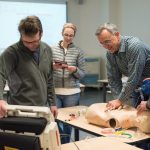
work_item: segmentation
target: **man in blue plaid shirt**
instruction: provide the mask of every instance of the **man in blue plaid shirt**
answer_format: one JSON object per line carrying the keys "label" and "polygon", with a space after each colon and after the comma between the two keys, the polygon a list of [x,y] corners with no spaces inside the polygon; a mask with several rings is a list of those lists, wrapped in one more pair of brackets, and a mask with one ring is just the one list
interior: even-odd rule
{"label": "man in blue plaid shirt", "polygon": [[[130,36],[121,36],[116,26],[116,25],[109,23],[105,23],[97,29],[96,33],[95,33],[98,39],[98,40],[103,47],[108,50],[107,53],[107,71],[108,81],[111,88],[111,90],[115,98],[107,103],[106,107],[107,110],[111,110],[119,108],[121,106],[128,100],[132,97],[132,102],[135,107],[136,107],[137,101],[139,94],[135,93],[135,89],[136,89],[142,85],[143,78],[144,79],[150,77],[150,47],[148,46],[138,38]],[[122,85],[122,81],[121,80],[122,76],[127,76],[128,78],[126,84]],[[148,102],[147,109],[150,108],[150,104]]]}

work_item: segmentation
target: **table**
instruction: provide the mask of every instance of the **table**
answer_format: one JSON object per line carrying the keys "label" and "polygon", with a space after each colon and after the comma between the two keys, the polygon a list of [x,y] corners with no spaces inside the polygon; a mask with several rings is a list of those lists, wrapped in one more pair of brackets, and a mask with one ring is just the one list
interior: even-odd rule
{"label": "table", "polygon": [[[59,108],[58,111],[58,116],[56,120],[67,124],[70,125],[75,128],[75,140],[78,141],[79,139],[79,130],[81,130],[85,132],[89,133],[96,136],[100,136],[111,137],[111,139],[116,139],[123,142],[130,143],[136,142],[141,140],[148,139],[150,138],[150,136],[149,134],[145,134],[139,131],[137,133],[137,128],[134,128],[126,130],[126,132],[132,135],[132,138],[125,138],[117,135],[113,135],[103,134],[102,131],[105,128],[103,127],[98,126],[90,124],[89,124],[85,118],[85,114],[86,112],[87,106],[73,106],[75,107]],[[71,120],[69,114],[75,114],[76,118]]]}
{"label": "table", "polygon": [[117,139],[117,141],[108,137],[97,137],[95,138],[87,139],[72,143],[64,144],[61,145],[61,150],[80,150],[78,149],[83,150],[111,150],[111,149],[118,150],[141,150],[141,149],[130,145],[119,141]]}
{"label": "table", "polygon": [[102,79],[104,80],[98,80],[97,82],[101,84],[102,84],[103,96],[103,102],[106,103],[106,95],[107,91],[108,81],[107,79]]}
{"label": "table", "polygon": [[9,94],[9,88],[7,83],[4,88],[4,93],[6,93],[6,97],[8,100]]}
{"label": "table", "polygon": [[[101,80],[97,80],[98,83],[102,84],[103,94],[103,102],[106,103],[106,99],[107,89],[108,83],[108,79],[103,79]],[[127,82],[128,77],[122,77],[122,82],[123,84]]]}

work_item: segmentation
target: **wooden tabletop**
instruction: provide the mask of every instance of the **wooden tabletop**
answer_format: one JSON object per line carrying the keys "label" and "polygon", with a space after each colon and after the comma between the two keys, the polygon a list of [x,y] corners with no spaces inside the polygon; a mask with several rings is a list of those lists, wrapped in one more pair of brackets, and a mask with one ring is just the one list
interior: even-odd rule
{"label": "wooden tabletop", "polygon": [[[97,82],[102,83],[108,83],[108,79],[100,79],[102,80],[97,80]],[[128,78],[126,77],[122,77],[121,81],[122,79],[122,83],[126,83]]]}
{"label": "wooden tabletop", "polygon": [[97,82],[102,83],[108,83],[108,79],[100,79],[102,80],[97,80]]}
{"label": "wooden tabletop", "polygon": [[95,138],[87,139],[72,143],[64,144],[61,145],[61,150],[113,150],[111,149],[116,150],[141,150],[141,149],[130,145],[122,142],[121,141],[112,139],[108,137],[99,137]]}
{"label": "wooden tabletop", "polygon": [[[126,130],[125,131],[133,137],[131,138],[125,137],[120,135],[110,134],[105,134],[101,132],[105,129],[107,128],[105,128],[100,126],[92,125],[94,124],[89,124],[85,118],[85,114],[86,112],[87,106],[74,106],[76,107],[72,107],[62,108],[58,109],[58,115],[57,119],[60,121],[64,122],[77,128],[82,129],[85,131],[94,135],[99,135],[107,137],[110,137],[112,139],[118,139],[120,141],[130,143],[145,139],[150,138],[150,136],[149,134],[145,134],[140,131],[136,128],[134,128]],[[74,114],[76,116],[72,119],[69,118],[71,118],[70,114]]]}

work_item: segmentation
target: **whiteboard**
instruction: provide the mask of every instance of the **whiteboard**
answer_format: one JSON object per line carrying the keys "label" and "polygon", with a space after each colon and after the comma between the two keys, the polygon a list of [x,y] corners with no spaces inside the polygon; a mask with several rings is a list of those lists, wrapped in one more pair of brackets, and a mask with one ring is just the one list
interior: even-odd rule
{"label": "whiteboard", "polygon": [[0,32],[1,36],[0,41],[0,53],[10,45],[19,41],[20,37],[18,30],[18,27],[20,20],[30,15],[35,15],[39,17],[42,23],[43,29],[43,34],[42,41],[43,41],[50,45],[55,45],[62,38],[61,35],[61,31],[63,26],[66,21],[66,3],[62,4],[47,3],[43,3],[23,2],[16,2],[4,1],[0,1]]}

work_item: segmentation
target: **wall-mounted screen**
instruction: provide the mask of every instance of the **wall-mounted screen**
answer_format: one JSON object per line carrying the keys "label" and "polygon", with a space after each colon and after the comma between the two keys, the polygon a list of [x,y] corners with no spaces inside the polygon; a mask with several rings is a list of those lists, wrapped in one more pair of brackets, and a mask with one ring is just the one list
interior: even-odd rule
{"label": "wall-mounted screen", "polygon": [[43,34],[42,41],[43,41],[50,45],[55,45],[61,38],[61,32],[63,24],[66,22],[66,3],[44,3],[38,2],[40,3],[28,2],[24,2],[0,1],[0,36],[1,34],[0,43],[0,53],[9,46],[14,43],[18,41],[20,37],[18,30],[18,25],[21,19],[24,18],[29,15],[35,15],[39,17],[42,23],[43,27]]}

